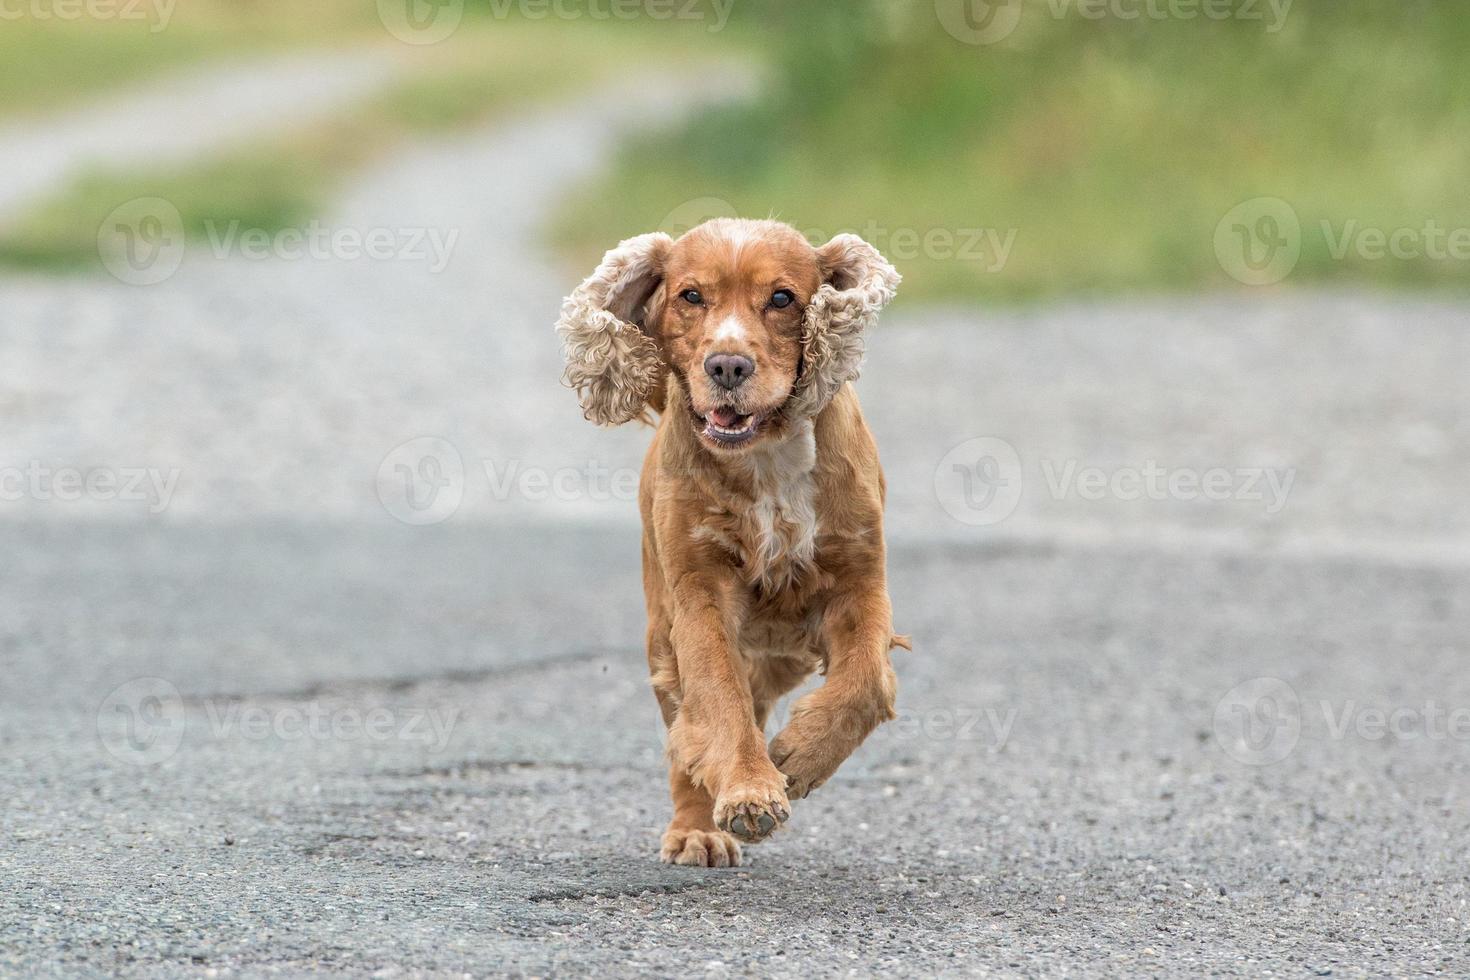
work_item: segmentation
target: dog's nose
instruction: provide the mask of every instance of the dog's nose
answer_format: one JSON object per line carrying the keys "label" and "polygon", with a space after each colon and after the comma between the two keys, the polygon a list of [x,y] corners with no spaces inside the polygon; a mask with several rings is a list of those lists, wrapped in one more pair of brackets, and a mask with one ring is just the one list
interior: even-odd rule
{"label": "dog's nose", "polygon": [[755,372],[755,364],[750,358],[740,355],[715,353],[706,358],[704,365],[706,372],[715,383],[728,390],[732,390],[746,381]]}

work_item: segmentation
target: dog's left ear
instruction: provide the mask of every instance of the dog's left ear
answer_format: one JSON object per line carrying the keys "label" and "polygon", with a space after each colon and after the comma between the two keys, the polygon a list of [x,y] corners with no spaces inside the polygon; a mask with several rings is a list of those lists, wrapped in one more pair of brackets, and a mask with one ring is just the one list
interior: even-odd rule
{"label": "dog's left ear", "polygon": [[564,382],[577,391],[585,418],[600,425],[617,425],[641,416],[655,386],[664,375],[664,366],[655,342],[643,329],[650,300],[660,286],[672,239],[665,233],[651,233],[626,240],[606,254],[597,268],[564,302],[556,328],[563,340],[566,363]]}
{"label": "dog's left ear", "polygon": [[863,331],[874,323],[880,311],[893,299],[901,277],[875,248],[856,235],[842,233],[817,250],[823,282],[805,310],[802,338],[803,367],[792,402],[792,414],[799,418],[816,416],[824,409],[844,383],[857,378],[864,350]]}

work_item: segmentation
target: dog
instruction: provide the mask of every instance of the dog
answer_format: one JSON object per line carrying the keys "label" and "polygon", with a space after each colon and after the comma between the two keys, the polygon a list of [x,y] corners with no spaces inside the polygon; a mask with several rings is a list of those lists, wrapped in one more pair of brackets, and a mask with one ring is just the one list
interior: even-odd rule
{"label": "dog", "polygon": [[[864,350],[863,334],[893,297],[901,277],[876,249],[855,235],[839,235],[818,248],[784,223],[721,218],[704,223],[677,239],[655,232],[621,242],[564,302],[557,326],[567,360],[564,382],[578,393],[585,418],[606,427],[641,418],[657,426],[641,472],[642,552],[650,678],[668,733],[673,818],[661,840],[661,860],[684,866],[729,867],[741,864],[741,844],[763,840],[790,818],[790,804],[823,784],[878,725],[895,717],[896,678],[889,653],[909,640],[894,633],[887,589],[883,529],[884,477],[853,386]],[[784,729],[767,746],[764,726],[777,700],[820,670],[825,683],[795,702]]]}

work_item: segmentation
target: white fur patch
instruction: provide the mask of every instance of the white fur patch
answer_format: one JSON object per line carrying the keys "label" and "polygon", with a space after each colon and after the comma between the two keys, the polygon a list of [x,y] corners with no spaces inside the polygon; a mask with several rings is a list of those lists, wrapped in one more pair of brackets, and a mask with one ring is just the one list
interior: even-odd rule
{"label": "white fur patch", "polygon": [[747,332],[738,317],[729,315],[719,326],[712,337],[715,342],[728,341],[735,341],[744,342],[747,337]]}
{"label": "white fur patch", "polygon": [[692,532],[692,536],[695,540],[708,541],[713,543],[732,554],[739,555],[739,548],[735,541],[726,534],[708,525],[697,525]]}
{"label": "white fur patch", "polygon": [[747,457],[754,481],[756,498],[753,509],[760,536],[756,555],[761,579],[769,585],[777,585],[795,573],[799,567],[810,563],[814,555],[817,526],[814,474],[816,462],[816,448],[813,421],[804,419],[790,437],[770,447],[762,447]]}
{"label": "white fur patch", "polygon": [[735,221],[721,222],[720,230],[724,238],[731,246],[737,256],[741,250],[751,237],[749,225],[745,222]]}

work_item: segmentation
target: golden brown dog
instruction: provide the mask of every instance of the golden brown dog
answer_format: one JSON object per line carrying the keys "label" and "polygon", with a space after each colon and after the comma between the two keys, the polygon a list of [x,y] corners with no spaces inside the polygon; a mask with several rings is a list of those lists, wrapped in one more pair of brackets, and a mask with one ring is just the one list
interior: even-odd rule
{"label": "golden brown dog", "polygon": [[[789,817],[789,802],[822,785],[877,725],[893,717],[896,682],[888,654],[896,643],[886,582],[882,518],[884,483],[876,449],[851,386],[863,352],[863,331],[893,296],[900,277],[875,249],[854,235],[840,235],[818,249],[781,222],[716,219],[675,240],[658,232],[619,244],[565,302],[559,324],[567,359],[566,382],[577,390],[587,419],[606,426],[661,413],[642,471],[643,571],[648,616],[647,653],[654,688],[668,731],[674,816],[662,840],[662,859],[676,864],[725,867],[740,863],[739,842],[764,839]],[[819,669],[826,683],[794,703],[788,724],[767,747],[764,726],[774,702]]]}

